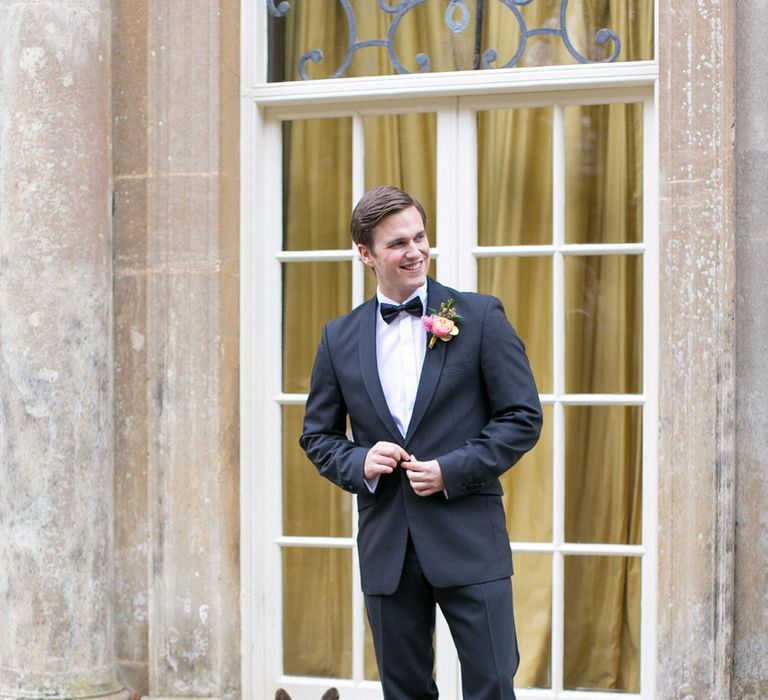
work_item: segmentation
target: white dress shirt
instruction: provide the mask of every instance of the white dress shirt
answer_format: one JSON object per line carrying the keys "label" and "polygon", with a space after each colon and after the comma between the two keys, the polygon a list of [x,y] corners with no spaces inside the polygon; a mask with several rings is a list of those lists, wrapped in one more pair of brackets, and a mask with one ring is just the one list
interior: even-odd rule
{"label": "white dress shirt", "polygon": [[[426,352],[427,334],[421,318],[402,311],[389,325],[384,321],[378,308],[376,318],[376,355],[379,378],[388,407],[396,425],[402,436],[406,436],[413,410],[420,376]],[[426,313],[427,282],[402,303],[405,303],[418,296]],[[398,305],[398,303],[384,296],[378,289],[377,298],[379,305],[383,303]],[[375,491],[378,478],[366,481],[371,492]]]}

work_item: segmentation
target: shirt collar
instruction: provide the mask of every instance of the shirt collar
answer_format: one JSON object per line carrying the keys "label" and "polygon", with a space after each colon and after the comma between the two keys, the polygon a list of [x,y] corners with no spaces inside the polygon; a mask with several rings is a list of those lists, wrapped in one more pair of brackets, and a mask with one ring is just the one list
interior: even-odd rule
{"label": "shirt collar", "polygon": [[[418,296],[422,303],[423,308],[426,310],[427,291],[427,281],[403,302],[403,304]],[[386,303],[398,306],[399,302],[394,301],[383,295],[379,288],[377,286],[376,296],[379,304]]]}

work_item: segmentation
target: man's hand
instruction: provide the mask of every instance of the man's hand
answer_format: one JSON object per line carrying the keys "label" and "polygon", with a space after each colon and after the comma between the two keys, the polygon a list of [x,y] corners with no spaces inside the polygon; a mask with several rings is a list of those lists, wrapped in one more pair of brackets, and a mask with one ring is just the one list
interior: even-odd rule
{"label": "man's hand", "polygon": [[420,496],[428,496],[445,491],[445,487],[439,463],[435,460],[431,460],[424,462],[420,462],[411,454],[408,460],[401,465],[406,469],[411,486],[416,494]]}
{"label": "man's hand", "polygon": [[380,441],[373,445],[367,453],[364,465],[364,475],[367,480],[372,480],[380,475],[392,473],[401,461],[410,459],[408,453],[401,447],[395,443]]}

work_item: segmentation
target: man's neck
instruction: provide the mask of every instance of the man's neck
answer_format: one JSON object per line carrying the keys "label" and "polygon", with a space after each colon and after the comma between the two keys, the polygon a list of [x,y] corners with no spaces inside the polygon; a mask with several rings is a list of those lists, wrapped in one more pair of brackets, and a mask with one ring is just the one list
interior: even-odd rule
{"label": "man's neck", "polygon": [[425,283],[411,292],[401,300],[396,299],[387,295],[377,286],[376,296],[380,304],[381,302],[398,305],[404,303],[417,296],[421,298],[422,302],[426,301],[428,283],[425,280]]}

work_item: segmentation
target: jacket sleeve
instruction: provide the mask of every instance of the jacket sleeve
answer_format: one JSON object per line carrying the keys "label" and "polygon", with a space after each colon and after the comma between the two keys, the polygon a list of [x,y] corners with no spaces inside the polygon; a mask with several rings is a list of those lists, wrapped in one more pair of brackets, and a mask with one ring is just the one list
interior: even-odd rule
{"label": "jacket sleeve", "polygon": [[320,474],[346,491],[357,493],[366,488],[364,480],[364,464],[368,449],[358,446],[347,437],[347,408],[339,385],[329,349],[328,329],[326,325],[316,356],[312,372],[310,388],[305,411],[303,430],[299,443]]}
{"label": "jacket sleeve", "polygon": [[539,437],[542,423],[542,413],[537,389],[522,342],[506,318],[501,301],[492,297],[483,320],[480,354],[481,375],[492,416],[477,437],[468,440],[461,447],[437,457],[446,487],[446,494],[449,499],[481,490],[491,481],[497,479],[535,445]]}

